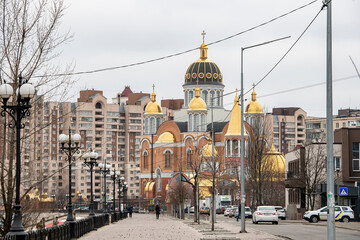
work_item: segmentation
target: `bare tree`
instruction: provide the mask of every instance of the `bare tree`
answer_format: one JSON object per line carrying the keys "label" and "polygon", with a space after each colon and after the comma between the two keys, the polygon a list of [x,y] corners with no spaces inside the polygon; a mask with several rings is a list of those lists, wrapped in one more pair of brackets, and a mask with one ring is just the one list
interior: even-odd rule
{"label": "bare tree", "polygon": [[[51,63],[60,53],[57,49],[63,44],[69,41],[72,37],[68,32],[64,33],[59,32],[60,21],[63,16],[65,8],[63,0],[9,0],[0,2],[0,79],[0,83],[8,82],[13,85],[15,90],[19,85],[19,76],[21,74],[33,84],[38,91],[40,88],[43,95],[62,98],[73,82],[65,75],[59,76],[60,71],[67,73],[71,70],[71,66],[65,66],[63,69]],[[1,125],[2,139],[0,140],[1,148],[0,192],[6,215],[3,226],[0,230],[3,236],[9,231],[11,224],[12,210],[15,187],[15,131],[8,130],[7,126],[9,119],[1,118]],[[16,104],[16,93],[14,92],[9,104]]]}

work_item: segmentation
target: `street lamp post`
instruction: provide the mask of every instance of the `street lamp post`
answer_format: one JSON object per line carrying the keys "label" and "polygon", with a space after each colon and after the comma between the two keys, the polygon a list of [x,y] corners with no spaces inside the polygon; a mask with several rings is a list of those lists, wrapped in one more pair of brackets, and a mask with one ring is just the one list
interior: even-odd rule
{"label": "street lamp post", "polygon": [[128,187],[127,182],[124,182],[123,185],[123,190],[122,188],[123,194],[123,200],[124,210],[126,205],[127,208],[127,193]]}
{"label": "street lamp post", "polygon": [[241,180],[240,178],[241,184],[241,198],[240,196],[241,202],[241,231],[239,232],[246,232],[245,227],[245,202],[246,198],[245,193],[245,181],[244,162],[245,152],[244,127],[244,101],[243,94],[244,96],[243,81],[244,81],[243,76],[243,54],[244,50],[248,49],[253,48],[271,43],[289,38],[291,36],[286,36],[288,37],[285,37],[269,41],[258,44],[245,47],[241,48],[241,94],[240,98],[241,114],[241,149],[240,147],[241,155],[241,163],[240,169],[241,173],[240,174]]}
{"label": "street lamp post", "polygon": [[116,197],[115,195],[116,181],[118,177],[119,179],[120,175],[120,171],[116,171],[114,168],[111,172],[110,170],[110,177],[113,181],[113,203],[112,210],[114,214],[115,212],[115,201]]}
{"label": "street lamp post", "polygon": [[[7,125],[11,128],[16,128],[16,195],[14,207],[14,219],[12,225],[8,234],[6,235],[16,236],[16,239],[26,239],[28,235],[24,230],[22,222],[22,216],[20,198],[21,169],[21,154],[20,150],[21,130],[25,125],[21,123],[22,119],[26,117],[30,116],[30,100],[35,94],[35,88],[24,79],[20,74],[18,84],[18,88],[14,95],[14,90],[10,84],[5,83],[0,85],[0,96],[2,99],[3,104],[1,114],[2,117],[6,117],[6,112],[13,120]],[[11,97],[15,98],[13,102],[17,103],[8,105],[8,101]]]}
{"label": "street lamp post", "polygon": [[106,193],[106,176],[110,171],[110,166],[111,168],[110,164],[106,164],[106,161],[105,164],[101,163],[98,164],[99,169],[100,167],[100,172],[103,176],[104,180],[104,184],[103,201],[103,212],[106,213],[107,211]]}
{"label": "street lamp post", "polygon": [[126,179],[122,176],[123,177],[120,177],[117,179],[118,183],[118,196],[119,202],[118,207],[120,213],[121,211],[121,198],[122,188],[124,183],[124,179]]}
{"label": "street lamp post", "polygon": [[68,156],[69,166],[69,194],[68,203],[67,207],[68,213],[66,220],[66,222],[73,222],[74,220],[73,216],[72,201],[72,181],[71,177],[72,171],[72,162],[73,154],[75,154],[79,149],[79,143],[82,137],[78,134],[71,134],[71,130],[69,127],[69,135],[64,134],[60,134],[58,138],[58,139],[61,144],[61,150]]}
{"label": "street lamp post", "polygon": [[97,163],[98,153],[95,152],[91,150],[90,154],[89,152],[88,152],[83,155],[84,163],[84,164],[90,168],[90,172],[91,188],[91,200],[89,208],[89,216],[94,216],[94,208],[93,189],[93,168]]}

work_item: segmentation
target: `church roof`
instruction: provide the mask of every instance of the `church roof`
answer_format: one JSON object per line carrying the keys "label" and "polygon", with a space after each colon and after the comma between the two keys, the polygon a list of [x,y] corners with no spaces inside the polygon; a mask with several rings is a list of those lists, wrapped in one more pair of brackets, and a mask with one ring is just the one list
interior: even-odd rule
{"label": "church roof", "polygon": [[188,128],[187,125],[188,127],[188,122],[175,122],[177,125],[181,133],[186,132],[187,132]]}
{"label": "church roof", "polygon": [[[214,129],[215,133],[218,132],[222,132],[224,128],[228,122],[228,121],[224,122],[216,122],[212,123],[214,124]],[[207,131],[211,131],[212,125],[210,122],[207,126]]]}
{"label": "church roof", "polygon": [[154,91],[153,92],[151,96],[151,100],[146,106],[145,110],[145,114],[162,114],[162,108],[158,102],[156,102],[156,95]]}
{"label": "church roof", "polygon": [[200,89],[197,87],[195,90],[195,96],[190,102],[188,107],[188,111],[206,111],[207,109],[206,103],[205,102],[200,96]]}
{"label": "church roof", "polygon": [[261,105],[256,99],[256,93],[254,89],[251,95],[252,95],[252,97],[251,101],[246,107],[245,112],[250,114],[263,113],[263,110]]}
{"label": "church roof", "polygon": [[[241,110],[239,104],[239,100],[237,95],[236,93],[233,106],[231,114],[230,122],[226,133],[226,136],[241,136]],[[244,129],[244,135],[247,135],[245,128]]]}

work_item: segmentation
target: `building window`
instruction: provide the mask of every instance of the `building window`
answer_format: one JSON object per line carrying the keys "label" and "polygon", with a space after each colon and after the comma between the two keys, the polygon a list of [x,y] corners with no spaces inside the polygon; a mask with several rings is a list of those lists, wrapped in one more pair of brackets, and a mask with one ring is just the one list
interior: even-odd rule
{"label": "building window", "polygon": [[353,171],[360,171],[360,166],[359,162],[360,164],[359,153],[359,143],[357,142],[353,142],[353,143],[352,155],[353,153],[352,162]]}
{"label": "building window", "polygon": [[341,168],[340,163],[340,157],[334,157],[334,163],[335,171],[340,171]]}
{"label": "building window", "polygon": [[165,154],[165,168],[169,168],[171,165],[171,152],[170,151],[166,151]]}
{"label": "building window", "polygon": [[192,153],[190,149],[187,153],[187,169],[191,169],[191,157]]}
{"label": "building window", "polygon": [[148,169],[148,153],[146,152],[144,152],[143,159],[144,169]]}
{"label": "building window", "polygon": [[102,109],[102,104],[99,102],[97,102],[95,106],[96,109]]}

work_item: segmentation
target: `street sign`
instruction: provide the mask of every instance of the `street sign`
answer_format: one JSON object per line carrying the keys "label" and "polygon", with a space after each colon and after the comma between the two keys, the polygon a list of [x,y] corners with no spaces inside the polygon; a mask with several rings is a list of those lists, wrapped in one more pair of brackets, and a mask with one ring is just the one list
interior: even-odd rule
{"label": "street sign", "polygon": [[154,205],[154,200],[150,200],[150,205]]}
{"label": "street sign", "polygon": [[348,188],[346,187],[341,187],[339,188],[340,196],[348,196]]}

